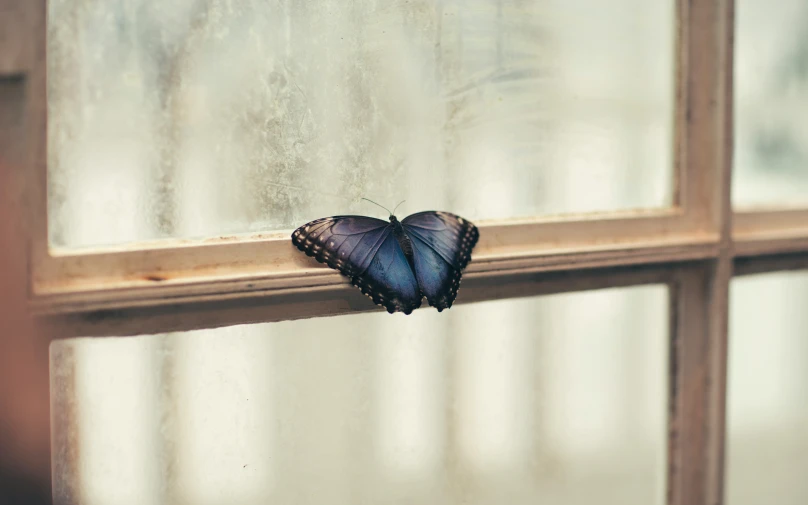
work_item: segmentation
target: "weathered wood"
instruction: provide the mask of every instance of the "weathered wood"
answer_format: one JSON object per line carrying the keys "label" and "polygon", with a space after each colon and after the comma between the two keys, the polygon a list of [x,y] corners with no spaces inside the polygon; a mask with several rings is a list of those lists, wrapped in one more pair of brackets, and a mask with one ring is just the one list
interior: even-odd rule
{"label": "weathered wood", "polygon": [[[281,298],[254,297],[226,299],[216,296],[207,301],[188,303],[169,303],[154,307],[136,307],[119,310],[104,310],[42,316],[49,326],[49,338],[60,338],[76,336],[124,336],[159,333],[306,318],[316,316],[331,316],[383,310],[375,305],[350,284],[309,290],[302,293],[290,293]],[[510,298],[544,295],[565,292],[651,284],[668,283],[676,270],[672,268],[647,265],[598,269],[532,273],[507,276],[479,276],[463,281],[455,304]],[[413,317],[400,314],[389,315],[392,322],[401,317]],[[425,305],[419,311],[436,310]]]}
{"label": "weathered wood", "polygon": [[693,184],[684,184],[683,206],[687,215],[694,214],[704,230],[718,237],[716,257],[697,268],[679,270],[672,290],[671,347],[671,420],[668,492],[668,502],[673,505],[719,505],[723,500],[728,309],[729,284],[732,276],[732,237],[731,178],[733,142],[732,113],[733,62],[732,57],[734,0],[691,0],[680,3],[684,37],[682,48],[687,84],[685,101],[686,111],[687,177]]}

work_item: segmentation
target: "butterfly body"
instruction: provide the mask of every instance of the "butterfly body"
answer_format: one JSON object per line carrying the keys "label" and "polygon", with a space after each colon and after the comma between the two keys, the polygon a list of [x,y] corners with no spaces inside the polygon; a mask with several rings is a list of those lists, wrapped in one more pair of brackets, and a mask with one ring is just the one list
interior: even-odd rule
{"label": "butterfly body", "polygon": [[393,227],[393,234],[396,239],[410,266],[414,270],[414,255],[412,242],[406,233],[402,224],[397,220],[396,216],[392,215],[390,217],[391,224]]}
{"label": "butterfly body", "polygon": [[413,214],[400,221],[392,213],[388,222],[379,219],[361,216],[338,216],[318,219],[299,227],[292,235],[292,242],[299,249],[318,261],[338,270],[377,304],[383,306],[391,313],[399,311],[408,314],[420,307],[423,297],[439,311],[450,307],[456,298],[462,271],[471,259],[471,252],[479,237],[478,229],[464,218],[446,212],[426,211]]}

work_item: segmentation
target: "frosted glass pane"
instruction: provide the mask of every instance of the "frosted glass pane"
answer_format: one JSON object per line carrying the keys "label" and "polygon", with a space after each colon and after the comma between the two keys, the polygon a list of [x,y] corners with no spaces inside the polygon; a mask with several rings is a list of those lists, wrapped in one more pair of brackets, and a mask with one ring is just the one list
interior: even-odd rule
{"label": "frosted glass pane", "polygon": [[808,81],[808,3],[804,0],[739,0],[736,5],[735,96],[735,145],[733,189],[733,201],[736,206],[777,206],[808,205]]}
{"label": "frosted glass pane", "polygon": [[50,241],[53,246],[76,247],[124,243],[171,237],[201,237],[292,229],[313,218],[346,213],[379,214],[381,210],[359,200],[365,196],[391,207],[406,198],[401,214],[430,209],[448,209],[471,219],[668,206],[671,202],[674,77],[674,2],[571,0],[362,0],[266,1],[194,0],[52,0],[48,2],[49,207]]}
{"label": "frosted glass pane", "polygon": [[733,281],[731,294],[728,401],[728,427],[726,505],[754,505],[765,503],[784,505],[803,505],[808,502],[808,481],[805,477],[808,465],[808,316],[808,272],[767,274],[740,278]]}
{"label": "frosted glass pane", "polygon": [[54,448],[57,504],[79,495],[85,504],[249,504],[280,503],[344,505],[402,503],[648,505],[664,503],[665,490],[667,378],[667,289],[661,285],[455,306],[449,311],[419,310],[410,316],[376,313],[133,338],[73,339],[52,344],[54,407]]}

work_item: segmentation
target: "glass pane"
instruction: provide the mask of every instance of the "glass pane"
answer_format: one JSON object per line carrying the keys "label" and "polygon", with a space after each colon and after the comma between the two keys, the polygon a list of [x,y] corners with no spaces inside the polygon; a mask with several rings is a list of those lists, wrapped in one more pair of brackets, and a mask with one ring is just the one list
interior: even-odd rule
{"label": "glass pane", "polygon": [[674,77],[674,2],[570,0],[415,0],[298,1],[152,0],[50,0],[48,21],[49,177],[50,243],[57,246],[75,247],[123,243],[169,237],[195,237],[292,229],[314,218],[345,213],[387,215],[359,198],[367,197],[391,207],[405,198],[402,215],[428,209],[448,209],[471,219],[521,217],[541,214],[668,206],[671,202]]}
{"label": "glass pane", "polygon": [[779,206],[808,205],[808,63],[808,3],[804,0],[742,0],[737,3],[736,15],[735,86],[735,143],[733,189],[733,201],[736,206]]}
{"label": "glass pane", "polygon": [[86,504],[219,503],[375,504],[412,503],[516,504],[529,503],[627,505],[664,504],[665,491],[667,376],[667,290],[663,285],[461,305],[442,313],[421,309],[408,316],[376,313],[133,338],[76,339],[52,344],[53,418],[68,420],[54,425],[56,496],[62,501],[79,492]]}
{"label": "glass pane", "polygon": [[731,293],[729,363],[727,473],[726,487],[727,505],[756,505],[764,503],[783,505],[803,505],[808,502],[808,482],[805,478],[808,464],[808,337],[808,272],[757,275],[733,280]]}

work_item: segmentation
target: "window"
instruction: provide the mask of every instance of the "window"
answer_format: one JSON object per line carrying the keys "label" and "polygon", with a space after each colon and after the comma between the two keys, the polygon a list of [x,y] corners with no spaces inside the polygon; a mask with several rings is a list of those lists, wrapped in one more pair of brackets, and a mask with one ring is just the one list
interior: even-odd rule
{"label": "window", "polygon": [[[495,503],[497,499],[590,502],[593,497],[575,493],[581,484],[611,503],[740,503],[734,461],[749,445],[724,450],[728,344],[730,305],[731,277],[808,268],[808,212],[795,189],[803,178],[806,141],[796,112],[807,96],[803,69],[804,5],[782,0],[783,10],[758,8],[754,0],[619,1],[600,13],[597,2],[366,2],[336,3],[180,1],[170,2],[6,1],[14,29],[0,51],[0,145],[18,146],[29,206],[30,308],[51,330],[54,486],[55,502],[203,502],[234,497],[245,504],[270,497],[312,503],[391,496],[413,501]],[[457,307],[441,315],[424,308],[406,318],[372,313],[374,307],[334,271],[314,265],[289,245],[288,229],[320,215],[365,211],[356,201],[361,196],[453,209],[478,223],[482,237],[466,272]],[[790,23],[757,52],[758,41],[786,10]],[[592,455],[593,446],[621,462],[610,467]],[[539,345],[558,359],[538,370]],[[128,455],[124,466],[107,465],[110,450]],[[757,57],[782,73],[762,78]],[[546,401],[541,418],[524,405]],[[93,403],[114,389],[118,403]],[[374,475],[365,481],[353,474],[370,468]],[[772,111],[758,104],[779,96]],[[731,457],[725,494],[725,452]],[[633,441],[618,452],[615,439]],[[780,170],[769,178],[760,167]]]}

